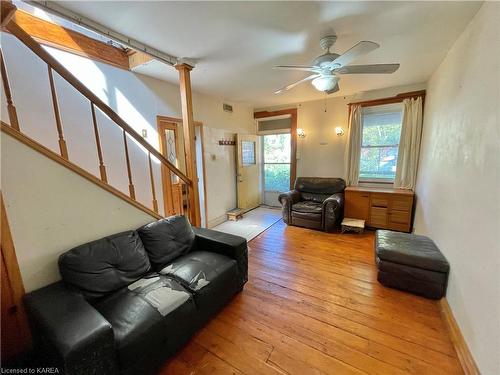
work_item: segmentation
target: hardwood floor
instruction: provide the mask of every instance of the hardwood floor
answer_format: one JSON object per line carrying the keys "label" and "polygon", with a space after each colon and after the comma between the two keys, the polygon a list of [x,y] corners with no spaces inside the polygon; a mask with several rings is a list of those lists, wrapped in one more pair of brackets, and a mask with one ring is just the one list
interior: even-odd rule
{"label": "hardwood floor", "polygon": [[161,375],[182,374],[337,374],[463,374],[440,313],[437,302],[383,287],[377,282],[373,253],[374,232],[362,234],[331,234],[294,227],[288,227],[281,220],[249,243],[249,280],[242,292],[214,319],[192,339],[190,343],[162,368]]}

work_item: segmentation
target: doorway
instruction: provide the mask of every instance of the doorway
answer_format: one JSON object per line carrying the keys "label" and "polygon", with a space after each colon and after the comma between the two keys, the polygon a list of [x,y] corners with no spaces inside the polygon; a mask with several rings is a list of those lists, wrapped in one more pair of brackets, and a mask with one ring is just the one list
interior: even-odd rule
{"label": "doorway", "polygon": [[280,206],[278,199],[280,193],[290,190],[291,181],[291,133],[280,133],[278,134],[267,134],[261,136],[262,173],[261,171],[262,181],[262,190],[263,194],[262,199],[264,205],[276,207]]}
{"label": "doorway", "polygon": [[[184,173],[186,172],[186,161],[184,143],[183,125],[181,119],[163,116],[157,116],[157,123],[160,151],[166,159]],[[188,203],[187,198],[187,188],[184,182],[180,179],[166,167],[162,165],[161,170],[164,207],[165,216],[182,215],[186,212]],[[197,180],[200,204],[201,226],[206,228],[207,209],[205,189],[205,170],[203,136],[203,123],[195,121],[195,146],[198,182]]]}

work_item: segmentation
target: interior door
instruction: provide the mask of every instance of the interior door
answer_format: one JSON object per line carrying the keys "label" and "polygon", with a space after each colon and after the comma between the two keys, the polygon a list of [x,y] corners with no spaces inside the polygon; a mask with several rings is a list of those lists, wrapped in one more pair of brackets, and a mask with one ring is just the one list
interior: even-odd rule
{"label": "interior door", "polygon": [[258,136],[254,135],[241,134],[237,134],[237,186],[238,208],[246,211],[254,208],[260,205],[261,201],[259,171],[260,173],[260,162],[258,142]]}

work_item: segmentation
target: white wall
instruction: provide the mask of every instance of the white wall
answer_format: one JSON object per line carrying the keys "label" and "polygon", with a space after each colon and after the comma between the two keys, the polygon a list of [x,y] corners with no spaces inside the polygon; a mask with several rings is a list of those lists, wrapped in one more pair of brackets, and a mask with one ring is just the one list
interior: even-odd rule
{"label": "white wall", "polygon": [[[147,129],[147,139],[153,146],[158,147],[156,115],[181,117],[179,89],[176,85],[130,72],[51,48],[46,49],[88,87],[140,133],[142,129]],[[228,101],[233,107],[235,112],[229,113],[222,111],[222,100],[193,92],[194,118],[205,126],[205,150],[209,224],[219,223],[226,211],[236,206],[234,147],[217,145],[220,138],[232,138],[236,132],[247,133],[255,132],[252,107]],[[58,152],[57,135],[48,83],[47,66],[10,34],[1,33],[1,40],[12,89],[13,98],[16,105],[22,131],[53,150]],[[98,164],[89,102],[56,75],[55,77],[64,131],[68,146],[70,159],[98,177]],[[98,111],[97,115],[100,129],[105,164],[107,168],[109,183],[128,194],[128,184],[121,130]],[[148,206],[152,205],[147,155],[139,145],[129,138],[129,149],[131,157],[133,179],[138,200]],[[154,162],[156,193],[161,192],[161,177],[159,164]],[[2,98],[2,120],[8,122],[4,98]],[[158,193],[159,207],[163,209],[162,195]],[[164,69],[174,69],[166,65]]]}
{"label": "white wall", "polygon": [[24,286],[28,292],[60,279],[57,264],[58,256],[65,251],[80,244],[122,231],[134,229],[156,219],[57,163],[45,157],[2,132],[1,141],[1,170],[2,190]]}
{"label": "white wall", "polygon": [[318,100],[262,109],[258,110],[273,110],[287,108],[298,108],[298,122],[297,127],[305,130],[306,138],[298,138],[297,151],[297,176],[328,177],[345,177],[345,171],[345,147],[347,139],[346,135],[340,137],[335,134],[335,127],[341,126],[347,134],[348,122],[348,103],[357,101],[370,100],[394,96],[400,93],[425,89],[425,84],[413,84],[360,93],[352,96],[344,97],[337,97],[325,100]]}
{"label": "white wall", "polygon": [[425,106],[423,133],[417,188],[417,204],[415,222],[415,232],[427,235],[433,239],[452,265],[447,295],[449,304],[472,353],[483,375],[495,375],[500,374],[500,160],[500,94],[500,33],[498,23],[500,16],[500,3],[485,3],[449,52],[440,66],[429,81]]}

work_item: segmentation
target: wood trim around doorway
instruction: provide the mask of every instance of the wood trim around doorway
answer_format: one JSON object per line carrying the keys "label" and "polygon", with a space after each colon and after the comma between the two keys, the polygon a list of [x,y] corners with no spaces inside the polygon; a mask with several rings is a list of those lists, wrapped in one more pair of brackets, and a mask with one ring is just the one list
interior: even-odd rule
{"label": "wood trim around doorway", "polygon": [[[157,130],[161,154],[167,148],[163,141],[163,137],[161,135],[161,130],[168,128],[168,125],[166,126],[163,124],[171,124],[176,125],[174,131],[178,134],[178,125],[182,123],[182,119],[173,117],[157,115]],[[205,148],[204,141],[204,136],[203,123],[199,121],[194,121],[194,126],[200,128],[202,159],[203,178],[204,184],[203,183],[204,197],[204,206],[206,226],[207,226],[208,220],[207,188],[206,187],[207,182],[206,171],[206,167],[204,153]],[[165,215],[169,216],[167,208],[167,199],[169,199],[168,204],[172,204],[169,206],[173,208],[173,202],[170,202],[172,198],[172,187],[171,180],[167,178],[169,170],[163,171],[164,167],[162,170],[162,188],[164,196],[164,205]],[[180,151],[179,144],[176,139],[176,153],[178,156]]]}
{"label": "wood trim around doorway", "polygon": [[254,119],[259,119],[287,115],[291,115],[291,126],[290,130],[291,134],[291,159],[290,182],[290,189],[293,189],[296,178],[297,160],[296,156],[297,152],[297,125],[298,119],[297,112],[297,108],[289,108],[291,109],[286,109],[274,111],[264,111],[254,112]]}

